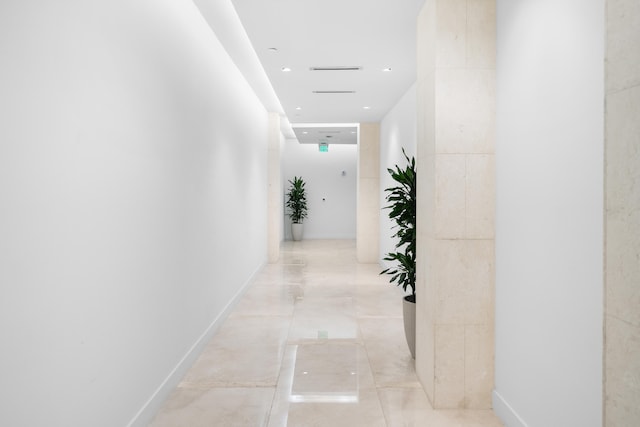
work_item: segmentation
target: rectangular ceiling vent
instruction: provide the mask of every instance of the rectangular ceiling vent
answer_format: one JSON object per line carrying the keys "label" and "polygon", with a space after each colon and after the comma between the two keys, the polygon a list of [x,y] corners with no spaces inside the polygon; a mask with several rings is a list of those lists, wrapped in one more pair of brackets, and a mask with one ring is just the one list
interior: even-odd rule
{"label": "rectangular ceiling vent", "polygon": [[317,94],[349,94],[356,93],[355,91],[335,90],[321,90],[317,91],[313,91],[312,93]]}
{"label": "rectangular ceiling vent", "polygon": [[312,71],[358,71],[362,70],[362,66],[329,66],[325,67],[310,67],[311,72]]}

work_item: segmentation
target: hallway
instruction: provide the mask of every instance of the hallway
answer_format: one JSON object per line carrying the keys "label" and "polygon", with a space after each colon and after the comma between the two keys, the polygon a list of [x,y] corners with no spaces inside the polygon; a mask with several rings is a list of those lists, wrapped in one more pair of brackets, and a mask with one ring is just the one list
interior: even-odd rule
{"label": "hallway", "polygon": [[379,276],[380,267],[375,264],[357,264],[355,241],[308,240],[300,242],[287,241],[282,244],[279,262],[264,267],[226,321],[158,413],[151,425],[155,427],[239,426],[344,426],[497,427],[502,425],[491,411],[433,411],[418,382],[403,332],[400,289],[388,283],[388,277]]}

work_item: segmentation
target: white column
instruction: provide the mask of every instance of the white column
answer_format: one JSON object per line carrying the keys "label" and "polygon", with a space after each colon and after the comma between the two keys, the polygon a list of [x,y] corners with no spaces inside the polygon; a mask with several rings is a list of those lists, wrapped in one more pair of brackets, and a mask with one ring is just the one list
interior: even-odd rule
{"label": "white column", "polygon": [[605,195],[605,368],[604,425],[609,426],[625,426],[640,425],[640,288],[640,120],[640,3],[636,0],[608,0],[607,5],[606,86]]}
{"label": "white column", "polygon": [[273,263],[278,262],[283,223],[282,209],[283,203],[283,193],[281,173],[280,148],[281,137],[280,122],[280,118],[279,113],[269,112],[268,145],[268,262]]}
{"label": "white column", "polygon": [[377,263],[379,254],[379,220],[380,216],[379,189],[380,184],[379,167],[379,123],[361,123],[359,131],[358,154],[357,209],[357,260],[362,263]]}
{"label": "white column", "polygon": [[418,189],[417,333],[416,368],[420,380],[434,408],[490,408],[494,377],[494,258],[495,163],[494,154],[495,130],[495,0],[427,0],[418,18],[418,141],[417,151]]}

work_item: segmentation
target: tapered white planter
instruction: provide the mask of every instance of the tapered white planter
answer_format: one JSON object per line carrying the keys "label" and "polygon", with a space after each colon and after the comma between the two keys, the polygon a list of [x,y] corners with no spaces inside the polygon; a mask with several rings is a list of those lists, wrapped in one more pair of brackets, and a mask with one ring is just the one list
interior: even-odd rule
{"label": "tapered white planter", "polygon": [[298,241],[302,240],[303,234],[303,224],[301,223],[292,223],[292,233],[293,239],[294,241]]}
{"label": "tapered white planter", "polygon": [[403,309],[404,327],[406,340],[411,354],[413,359],[415,359],[415,348],[416,326],[416,310],[415,297],[411,295],[403,297]]}

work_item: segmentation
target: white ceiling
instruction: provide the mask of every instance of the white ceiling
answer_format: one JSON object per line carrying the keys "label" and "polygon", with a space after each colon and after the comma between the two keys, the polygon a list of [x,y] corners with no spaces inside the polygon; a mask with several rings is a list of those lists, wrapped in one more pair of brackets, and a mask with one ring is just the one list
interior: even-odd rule
{"label": "white ceiling", "polygon": [[327,124],[316,125],[312,124],[294,124],[293,130],[299,143],[310,144],[357,144],[357,124],[347,124],[339,126],[335,125]]}
{"label": "white ceiling", "polygon": [[[309,124],[379,122],[416,80],[416,17],[425,0],[195,0],[203,15],[270,111],[280,112],[286,125],[300,123]],[[310,71],[311,67],[334,67],[353,66],[362,68],[356,71]],[[317,91],[343,91],[352,93],[313,93]],[[286,137],[294,137],[293,132],[284,131]],[[291,68],[289,72],[282,72],[283,67]],[[316,127],[318,137],[324,136]]]}
{"label": "white ceiling", "polygon": [[[416,19],[423,0],[231,0],[290,123],[351,123],[380,121],[389,110],[415,81],[416,71]],[[310,71],[310,67],[331,67],[336,66],[361,66],[361,71]],[[313,91],[355,91],[355,93],[319,94]],[[291,72],[283,72],[282,67],[289,67]]]}

